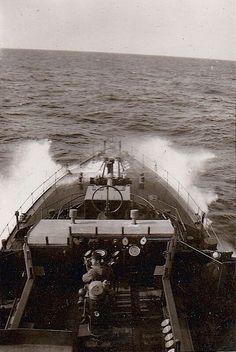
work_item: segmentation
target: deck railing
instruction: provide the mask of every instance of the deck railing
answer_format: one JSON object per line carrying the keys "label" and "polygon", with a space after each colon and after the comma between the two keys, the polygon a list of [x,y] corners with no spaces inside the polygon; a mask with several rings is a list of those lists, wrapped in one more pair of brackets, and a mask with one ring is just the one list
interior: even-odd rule
{"label": "deck railing", "polygon": [[[50,188],[54,185],[56,186],[59,180],[64,176],[65,176],[68,171],[63,167],[61,167],[49,177],[41,184],[35,189],[34,189],[26,199],[20,206],[17,210],[15,211],[19,213],[19,218],[25,214],[42,195]],[[16,218],[15,213],[3,229],[0,234],[0,240],[6,239],[17,225],[17,223]],[[1,243],[0,246],[1,248]]]}
{"label": "deck railing", "polygon": [[[183,200],[186,207],[191,211],[199,215],[199,219],[201,219],[204,213],[188,191],[186,189],[177,179],[166,170],[159,165],[157,161],[150,158],[140,152],[132,146],[127,147],[124,149],[133,157],[145,166],[147,166],[153,171],[154,171],[158,178],[158,181],[163,183],[165,187],[171,186],[175,191],[179,198]],[[44,192],[59,181],[67,172],[64,167],[62,167],[58,170],[38,187],[34,190],[20,207],[17,211],[21,214],[26,213],[29,208],[33,205],[36,200],[42,196]],[[16,225],[16,218],[14,215],[5,227],[0,234],[0,239],[4,239],[9,235]],[[92,148],[90,156],[86,161],[92,160],[92,158],[98,156],[99,152],[106,152],[106,143],[98,148]],[[118,143],[112,140],[113,147],[117,147]],[[119,144],[119,149],[115,148],[118,153],[121,151],[121,147]]]}
{"label": "deck railing", "polygon": [[[128,149],[129,154],[145,166],[146,165],[153,171],[157,174],[158,180],[160,182],[164,181],[165,182],[164,186],[168,187],[169,184],[176,192],[179,197],[184,200],[184,204],[186,208],[197,215],[200,222],[202,222],[204,217],[203,224],[208,236],[212,238],[215,238],[220,245],[223,250],[225,250],[224,246],[211,224],[211,221],[207,218],[207,214],[203,211],[183,185],[173,176],[166,170],[160,167],[157,161],[151,159],[145,155],[139,152],[131,146],[129,151]],[[181,223],[183,229],[184,227],[183,222],[176,208],[177,217]]]}
{"label": "deck railing", "polygon": [[199,215],[201,218],[204,213],[188,191],[187,190],[173,175],[171,175],[169,171],[161,167],[160,166],[156,160],[153,160],[145,155],[141,153],[132,147],[130,147],[129,151],[128,151],[130,155],[136,159],[145,166],[147,166],[159,176],[161,178],[157,180],[160,181],[165,181],[165,185],[166,187],[170,186],[175,190],[179,197],[183,199],[185,202],[188,209],[193,211],[194,213]]}
{"label": "deck railing", "polygon": [[[156,173],[157,177],[159,176],[158,182],[163,182],[166,187],[171,186],[175,191],[179,197],[179,198],[183,200],[187,209],[199,215],[200,220],[205,212],[204,212],[193,198],[187,189],[181,184],[179,180],[174,177],[169,171],[163,168],[159,165],[158,161],[150,158],[146,155],[138,151],[137,148],[131,145],[127,145],[125,142],[125,148],[121,148],[120,141],[114,140],[112,137],[111,141],[99,146],[101,148],[96,148],[96,150],[104,151],[109,150],[109,145],[111,145],[113,149],[117,152],[126,151],[134,158],[144,165],[149,167],[153,171]],[[91,155],[95,154],[94,152],[95,148],[93,147],[91,151]]]}

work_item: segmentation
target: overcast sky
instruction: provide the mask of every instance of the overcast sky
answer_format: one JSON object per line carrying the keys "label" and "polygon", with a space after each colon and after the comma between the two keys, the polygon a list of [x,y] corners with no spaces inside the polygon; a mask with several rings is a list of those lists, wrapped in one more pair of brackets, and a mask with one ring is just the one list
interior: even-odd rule
{"label": "overcast sky", "polygon": [[195,57],[236,60],[236,0],[0,0],[0,47],[11,48],[57,49],[66,50],[112,52]]}

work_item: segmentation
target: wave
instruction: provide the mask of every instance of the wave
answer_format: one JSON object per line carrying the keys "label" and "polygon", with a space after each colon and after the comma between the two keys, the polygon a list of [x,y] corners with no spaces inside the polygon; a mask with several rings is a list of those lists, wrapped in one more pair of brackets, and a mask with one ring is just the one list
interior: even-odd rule
{"label": "wave", "polygon": [[[217,195],[213,189],[202,189],[197,184],[201,174],[206,170],[209,165],[210,160],[216,156],[211,152],[203,149],[199,150],[192,150],[185,151],[178,148],[169,140],[157,137],[146,140],[133,141],[136,149],[141,154],[147,156],[154,166],[155,162],[160,171],[166,170],[169,174],[170,180],[172,175],[172,185],[177,191],[180,182],[180,187],[183,185],[182,194],[186,194],[187,191],[200,208],[203,211],[207,213],[209,204],[217,200]],[[195,203],[189,203],[195,212],[196,208]]]}
{"label": "wave", "polygon": [[58,165],[52,159],[50,152],[50,148],[51,142],[47,140],[43,140],[41,141],[33,141],[23,142],[15,147],[12,153],[12,157],[11,162],[4,174],[0,173],[0,191],[1,195],[0,202],[0,232],[4,227],[12,216],[34,189],[36,189],[41,183],[58,169]]}

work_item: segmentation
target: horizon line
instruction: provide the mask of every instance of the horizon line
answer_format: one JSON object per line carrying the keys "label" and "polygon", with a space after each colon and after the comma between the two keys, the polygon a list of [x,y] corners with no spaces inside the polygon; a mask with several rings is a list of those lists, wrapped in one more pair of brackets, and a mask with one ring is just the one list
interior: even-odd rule
{"label": "horizon line", "polygon": [[65,52],[84,53],[107,54],[124,55],[145,56],[151,56],[162,57],[175,58],[190,59],[201,60],[222,61],[236,62],[236,59],[226,59],[202,57],[182,56],[178,56],[163,54],[146,54],[136,53],[116,52],[97,51],[91,50],[83,50],[63,49],[55,49],[35,48],[26,48],[6,47],[1,47],[0,50],[25,50],[40,51],[44,51]]}

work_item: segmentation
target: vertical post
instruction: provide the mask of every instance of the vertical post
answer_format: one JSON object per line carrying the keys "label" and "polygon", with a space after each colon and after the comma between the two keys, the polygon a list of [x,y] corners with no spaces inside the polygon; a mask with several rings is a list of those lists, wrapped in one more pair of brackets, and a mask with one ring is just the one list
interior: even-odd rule
{"label": "vertical post", "polygon": [[106,151],[106,141],[104,139],[104,154]]}
{"label": "vertical post", "polygon": [[175,240],[173,237],[167,245],[167,256],[165,266],[165,277],[169,278],[172,268],[173,263],[173,259],[175,248]]}
{"label": "vertical post", "polygon": [[67,243],[72,249],[73,246],[74,241],[73,243],[72,231],[72,227],[70,226],[69,226],[69,237],[67,239]]}
{"label": "vertical post", "polygon": [[121,175],[120,164],[120,158],[117,158],[118,168],[118,176],[120,179]]}
{"label": "vertical post", "polygon": [[180,340],[175,340],[175,348],[176,352],[180,352]]}
{"label": "vertical post", "polygon": [[121,141],[119,141],[119,154],[121,154]]}
{"label": "vertical post", "polygon": [[27,243],[24,243],[23,248],[25,264],[27,276],[28,279],[32,279],[34,275],[32,260],[31,253],[29,247]]}
{"label": "vertical post", "polygon": [[15,214],[16,218],[17,230],[19,230],[19,211],[16,211]]}

